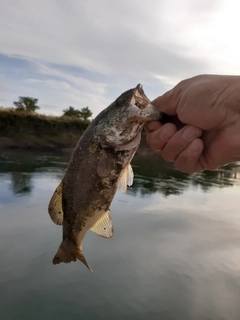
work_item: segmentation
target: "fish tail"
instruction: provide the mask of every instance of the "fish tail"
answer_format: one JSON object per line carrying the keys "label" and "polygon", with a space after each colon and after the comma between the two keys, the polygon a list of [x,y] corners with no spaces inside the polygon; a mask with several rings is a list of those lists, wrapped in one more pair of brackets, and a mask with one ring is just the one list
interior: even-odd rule
{"label": "fish tail", "polygon": [[59,247],[59,248],[53,260],[53,264],[55,265],[61,263],[61,262],[68,263],[72,262],[73,261],[80,260],[92,273],[92,270],[90,266],[88,264],[82,252],[82,250],[75,245],[71,243],[67,240],[63,240]]}

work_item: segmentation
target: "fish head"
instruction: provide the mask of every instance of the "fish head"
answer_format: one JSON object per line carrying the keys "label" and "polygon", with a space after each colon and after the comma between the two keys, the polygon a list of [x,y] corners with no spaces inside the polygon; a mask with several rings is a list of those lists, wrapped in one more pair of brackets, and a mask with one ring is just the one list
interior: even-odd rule
{"label": "fish head", "polygon": [[100,120],[96,126],[95,133],[95,137],[97,137],[103,147],[111,147],[117,150],[127,149],[136,147],[140,142],[142,128],[146,122],[161,119],[161,113],[157,111],[145,94],[141,85],[139,84],[134,88],[129,90],[120,95],[114,102],[99,115]]}

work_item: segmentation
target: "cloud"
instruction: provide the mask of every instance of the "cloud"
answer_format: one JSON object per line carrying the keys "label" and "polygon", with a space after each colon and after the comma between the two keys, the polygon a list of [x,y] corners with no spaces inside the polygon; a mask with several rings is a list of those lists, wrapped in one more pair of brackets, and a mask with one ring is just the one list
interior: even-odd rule
{"label": "cloud", "polygon": [[[195,57],[184,58],[188,48],[184,48],[184,44],[179,41],[185,34],[187,20],[193,20],[191,14],[195,13],[193,5],[189,5],[190,1],[186,2],[188,10],[183,6],[174,1],[175,9],[165,1],[151,1],[151,5],[146,1],[142,1],[140,6],[137,1],[89,1],[69,1],[67,5],[63,2],[43,1],[38,3],[34,1],[15,1],[15,6],[8,2],[3,3],[2,13],[5,13],[1,22],[8,32],[2,40],[2,52],[6,54],[16,54],[20,56],[32,58],[52,63],[74,65],[88,70],[105,74],[111,74],[116,73],[129,75],[147,73],[156,70],[163,73],[168,71],[171,75],[174,71],[184,70],[186,66],[201,67],[204,63]],[[178,40],[177,34],[181,35]]]}
{"label": "cloud", "polygon": [[85,90],[92,90],[94,86],[94,91],[98,94],[104,94],[105,90],[106,84],[91,81],[83,77],[77,76],[71,74],[67,74],[67,73],[56,68],[50,67],[42,64],[37,66],[39,73],[44,75],[53,76],[60,79],[64,79],[76,86]]}
{"label": "cloud", "polygon": [[[240,74],[240,47],[237,40],[240,23],[238,17],[240,5],[224,0],[184,0],[180,1],[170,0],[129,0],[119,1],[115,0],[57,1],[42,0],[42,2],[22,0],[2,1],[0,15],[0,28],[7,31],[0,34],[1,43],[0,54],[10,57],[12,63],[0,66],[0,71],[17,94],[22,95],[21,91],[35,93],[46,106],[52,105],[55,110],[65,108],[64,104],[70,105],[76,103],[82,106],[92,105],[96,112],[110,103],[118,94],[140,82],[144,84],[145,91],[153,98],[173,86],[182,79],[201,73],[231,73]],[[26,61],[20,65],[20,61]]]}
{"label": "cloud", "polygon": [[[43,93],[42,99],[44,103],[40,104],[41,107],[41,112],[45,112],[49,113],[50,110],[53,114],[57,114],[56,111],[61,108],[61,112],[65,107],[71,105],[79,109],[86,106],[89,106],[95,116],[105,107],[110,103],[104,96],[104,90],[102,90],[102,84],[99,84],[99,90],[96,85],[90,81],[83,81],[83,79],[77,77],[67,76],[65,81],[51,78],[43,80],[30,78],[24,80],[24,83],[29,87],[30,86],[34,88],[41,88],[41,92]],[[43,73],[52,76],[57,76],[57,78],[62,79],[62,73],[52,68],[45,68]],[[62,102],[57,105],[56,104],[55,96],[59,96],[57,100]],[[51,91],[53,94],[53,100],[50,96]],[[44,96],[49,96],[48,101]],[[52,104],[46,103],[51,100]],[[46,110],[47,107],[49,110]]]}

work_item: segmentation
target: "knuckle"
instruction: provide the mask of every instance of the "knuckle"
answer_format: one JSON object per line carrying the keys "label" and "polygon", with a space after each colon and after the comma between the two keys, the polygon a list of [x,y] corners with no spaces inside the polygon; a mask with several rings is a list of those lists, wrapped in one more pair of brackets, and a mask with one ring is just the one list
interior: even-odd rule
{"label": "knuckle", "polygon": [[186,108],[187,108],[185,104],[183,98],[184,100],[184,95],[183,93],[182,99],[178,106],[177,110],[178,118],[182,123],[187,123],[186,119],[188,116],[188,112],[186,112]]}

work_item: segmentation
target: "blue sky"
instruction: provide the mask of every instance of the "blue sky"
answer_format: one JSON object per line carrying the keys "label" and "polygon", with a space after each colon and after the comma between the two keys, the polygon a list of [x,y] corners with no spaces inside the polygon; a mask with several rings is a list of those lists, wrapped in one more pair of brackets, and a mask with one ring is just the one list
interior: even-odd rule
{"label": "blue sky", "polygon": [[239,18],[240,6],[238,1],[230,0],[124,0],[67,0],[44,0],[40,1],[32,0],[0,0],[0,105],[8,107],[21,96],[29,96],[39,99],[40,113],[61,115],[62,110],[70,106],[80,109],[87,106],[96,114],[106,107],[122,92],[141,83],[150,99],[157,97],[185,78],[204,73],[231,74],[240,74],[240,45],[239,38],[240,22]]}

